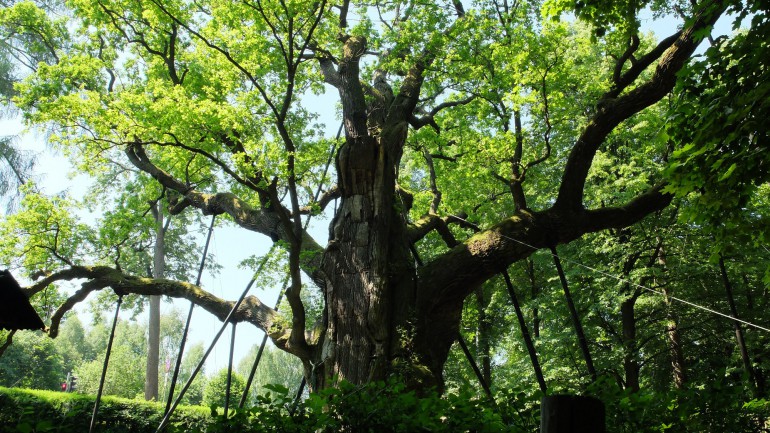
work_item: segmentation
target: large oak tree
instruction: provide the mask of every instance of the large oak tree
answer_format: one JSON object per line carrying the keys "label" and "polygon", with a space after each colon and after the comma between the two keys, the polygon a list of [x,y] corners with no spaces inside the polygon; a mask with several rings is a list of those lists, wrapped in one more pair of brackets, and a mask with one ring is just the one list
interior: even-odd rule
{"label": "large oak tree", "polygon": [[[682,2],[579,2],[575,11],[591,28],[553,18],[573,6],[571,2],[416,2],[196,1],[72,0],[68,27],[53,22],[27,2],[4,10],[6,23],[16,13],[23,30],[43,36],[54,59],[34,66],[16,101],[31,122],[54,125],[56,142],[86,171],[110,170],[116,176],[138,176],[157,185],[171,204],[168,213],[196,212],[226,216],[243,229],[257,232],[286,250],[289,276],[286,298],[291,311],[280,314],[254,296],[248,296],[233,318],[263,328],[278,347],[300,358],[313,388],[330,386],[334,377],[359,384],[397,371],[414,384],[441,386],[444,363],[457,336],[464,301],[482,284],[539,249],[565,244],[592,232],[628,227],[671,204],[662,173],[669,146],[643,147],[661,135],[634,122],[672,93],[680,72],[728,5],[720,1]],[[68,260],[26,290],[33,295],[59,280],[86,280],[53,316],[50,332],[54,336],[62,314],[93,291],[110,287],[120,292],[187,298],[223,320],[233,304],[187,282],[140,277],[104,263],[97,265]],[[645,171],[616,173],[638,181],[607,200],[595,201],[588,178],[596,157],[610,143],[642,154]],[[681,18],[681,27],[657,43],[640,33],[637,14],[645,7]],[[326,137],[315,122],[336,109],[307,102],[325,90],[324,106],[334,99],[342,133],[336,141]],[[332,215],[327,240],[313,239],[303,220],[309,214]],[[302,291],[319,291],[324,311],[314,325],[307,317]],[[333,169],[324,169],[332,148]]]}

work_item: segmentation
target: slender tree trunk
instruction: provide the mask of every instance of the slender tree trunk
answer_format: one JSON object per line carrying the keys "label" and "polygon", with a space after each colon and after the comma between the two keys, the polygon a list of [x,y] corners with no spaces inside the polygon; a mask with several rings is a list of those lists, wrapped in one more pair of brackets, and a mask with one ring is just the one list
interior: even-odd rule
{"label": "slender tree trunk", "polygon": [[[678,326],[678,317],[672,307],[672,296],[671,289],[666,283],[658,284],[662,289],[667,309],[666,332],[671,356],[672,376],[675,387],[681,389],[685,387],[687,379],[686,372],[685,359],[681,343],[681,338]],[[667,264],[665,249],[659,238],[658,241],[660,247],[658,250],[658,263],[665,273]]]}
{"label": "slender tree trunk", "polygon": [[148,339],[145,386],[145,400],[158,400],[159,378],[158,368],[159,364],[160,304],[160,296],[149,296],[149,302]]}
{"label": "slender tree trunk", "polygon": [[635,305],[638,295],[634,295],[623,301],[621,305],[622,339],[623,337],[624,355],[623,359],[625,378],[625,387],[636,392],[640,389],[639,377],[640,369],[638,359],[637,334],[636,330]]}
{"label": "slender tree trunk", "polygon": [[477,357],[481,366],[482,377],[486,383],[491,387],[492,384],[491,379],[490,341],[491,324],[487,316],[486,311],[490,301],[490,298],[485,297],[483,285],[475,290],[478,312],[478,319],[476,337],[476,345]]}
{"label": "slender tree trunk", "polygon": [[[536,282],[534,267],[534,261],[529,257],[526,264],[527,274],[529,279],[532,299],[534,300],[538,298],[540,289]],[[539,310],[537,306],[534,306],[532,310],[533,319],[532,332],[533,337],[536,339],[540,337],[540,321]]]}
{"label": "slender tree trunk", "polygon": [[[145,385],[144,396],[146,400],[158,400],[159,386],[159,366],[160,336],[160,296],[150,296],[149,301],[148,338]],[[167,226],[161,205],[157,202],[152,205],[156,226],[155,241],[153,253],[153,279],[165,278],[165,234]]]}
{"label": "slender tree trunk", "polygon": [[596,381],[597,375],[590,352],[585,334],[577,311],[574,304],[568,285],[557,251],[555,247],[551,247],[554,262],[562,285],[574,328],[578,338],[578,342],[585,362],[587,370],[593,381]]}
{"label": "slender tree trunk", "polygon": [[748,275],[745,272],[742,276],[743,283],[746,290],[746,308],[749,310],[753,310],[754,306],[754,297],[752,291],[752,287],[749,281]]}
{"label": "slender tree trunk", "polygon": [[[640,290],[632,287],[629,281],[631,273],[637,262],[640,254],[631,253],[626,259],[623,266],[623,278],[627,280],[621,293],[629,295],[621,304],[621,336],[624,354],[623,357],[623,364],[625,380],[625,388],[637,392],[640,388],[640,380],[639,351],[637,337],[637,333],[635,311],[635,304],[641,294]],[[655,252],[652,258],[648,266],[652,266],[655,262]],[[655,250],[657,252],[660,246],[658,245]],[[626,243],[624,242],[621,237],[621,242]]]}
{"label": "slender tree trunk", "polygon": [[[754,372],[745,342],[743,331],[740,322],[736,320],[732,322],[736,338],[744,368],[748,376],[749,383],[755,388],[755,392],[757,391]],[[719,266],[722,279],[731,313],[734,318],[739,319],[739,317],[733,294],[732,286],[725,265],[723,256],[720,253],[719,262]]]}
{"label": "slender tree trunk", "polygon": [[[764,371],[762,367],[760,357],[755,354],[755,361],[757,366],[754,371],[758,395],[763,397],[766,396],[766,381]],[[753,294],[752,285],[747,274],[745,273],[741,276],[746,290],[746,308],[750,311],[754,310],[755,304],[755,299]]]}

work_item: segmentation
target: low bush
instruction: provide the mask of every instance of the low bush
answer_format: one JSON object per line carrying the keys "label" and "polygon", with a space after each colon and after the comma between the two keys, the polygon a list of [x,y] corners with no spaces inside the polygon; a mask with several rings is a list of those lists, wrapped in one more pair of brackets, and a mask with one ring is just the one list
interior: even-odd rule
{"label": "low bush", "polygon": [[[271,393],[258,396],[258,403],[255,407],[233,410],[226,416],[218,408],[180,407],[174,414],[167,432],[202,433],[238,432],[243,433],[269,433],[362,432],[394,433],[409,432],[467,432],[490,433],[523,431],[509,425],[486,402],[468,394],[449,394],[443,397],[432,395],[419,397],[396,381],[375,383],[361,387],[342,382],[339,387],[312,394],[295,408],[292,404],[293,398],[289,390],[280,386],[269,386]],[[94,401],[94,396],[47,391],[0,388],[0,433],[59,432],[88,432]],[[154,433],[161,421],[164,405],[157,403],[109,397],[104,397],[100,406],[97,431],[101,433]]]}
{"label": "low bush", "polygon": [[367,433],[454,432],[495,433],[502,432],[517,433],[523,431],[510,425],[485,401],[469,394],[448,394],[442,397],[435,395],[419,396],[413,391],[406,390],[399,381],[373,383],[365,386],[357,386],[343,382],[337,387],[314,393],[296,407],[291,406],[293,398],[286,388],[279,386],[267,386],[271,393],[259,396],[257,406],[233,411],[227,416],[218,413],[207,430],[198,430],[194,433],[223,433],[231,431],[236,424],[240,433],[283,433],[346,432]]}
{"label": "low bush", "polygon": [[[67,433],[88,432],[96,396],[62,392],[7,388],[0,387],[0,432],[16,433],[47,432]],[[154,433],[161,421],[165,404],[105,396],[101,401],[97,421],[96,431],[103,433]],[[207,423],[211,422],[210,412],[207,408],[190,406],[177,408],[171,427],[176,431],[205,430]]]}

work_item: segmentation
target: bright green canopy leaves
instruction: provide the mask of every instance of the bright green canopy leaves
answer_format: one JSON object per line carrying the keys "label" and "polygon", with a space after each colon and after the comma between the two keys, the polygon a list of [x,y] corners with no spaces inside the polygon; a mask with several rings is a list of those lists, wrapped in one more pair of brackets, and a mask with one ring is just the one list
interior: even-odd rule
{"label": "bright green canopy leaves", "polygon": [[757,188],[770,182],[770,166],[767,159],[770,154],[770,134],[766,122],[770,115],[770,70],[768,63],[770,56],[770,15],[753,3],[742,12],[751,14],[743,23],[751,26],[729,38],[725,36],[717,38],[706,51],[703,59],[691,66],[687,74],[683,74],[679,89],[680,95],[668,131],[674,141],[679,144],[672,156],[667,173],[671,183],[667,190],[682,196],[692,193],[693,207],[685,214],[691,220],[714,223],[722,230],[732,231],[739,224],[748,222],[755,235],[765,234],[762,212],[755,211],[757,197],[762,195]]}
{"label": "bright green canopy leaves", "polygon": [[76,206],[71,200],[58,197],[49,198],[34,192],[32,185],[28,184],[18,212],[4,220],[0,226],[0,237],[14,242],[5,242],[0,245],[0,260],[13,266],[33,270],[46,270],[57,269],[64,264],[74,265],[89,261],[93,252],[91,245],[95,235],[87,226],[77,221],[73,213]]}
{"label": "bright green canopy leaves", "polygon": [[546,0],[543,5],[543,15],[556,19],[564,12],[574,13],[578,18],[592,24],[594,28],[594,35],[601,38],[615,29],[626,35],[636,33],[641,25],[638,15],[642,11],[648,11],[657,16],[675,13],[689,12],[693,3],[681,0],[672,1],[660,0]]}
{"label": "bright green canopy leaves", "polygon": [[31,1],[22,1],[0,9],[0,28],[2,28],[3,40],[0,47],[16,60],[31,70],[35,70],[40,62],[53,63],[59,60],[60,49],[64,48],[69,39],[66,26],[67,18],[63,17],[52,19],[44,8],[56,8],[53,4],[40,7]]}
{"label": "bright green canopy leaves", "polygon": [[[312,123],[316,115],[291,103],[300,95],[321,89],[317,84],[311,89],[313,72],[295,52],[297,44],[305,44],[300,36],[314,25],[305,5],[296,4],[278,16],[273,7],[215,2],[205,4],[112,2],[72,2],[79,29],[73,36],[73,47],[53,65],[44,65],[19,88],[21,95],[16,101],[33,123],[51,122],[80,126],[61,130],[55,138],[74,159],[84,162],[80,169],[96,174],[110,161],[116,159],[122,143],[138,140],[159,145],[164,151],[153,155],[163,160],[160,164],[176,176],[201,187],[225,180],[213,175],[212,165],[233,165],[241,178],[253,177],[257,166],[266,174],[282,175],[287,157],[280,135],[285,127],[298,150],[298,169],[307,173],[327,148],[326,142],[316,146],[317,131]],[[295,24],[284,28],[284,16],[294,17]],[[235,146],[246,151],[235,155]],[[247,153],[252,157],[245,161],[242,153]],[[220,50],[212,50],[208,45],[216,45]]]}

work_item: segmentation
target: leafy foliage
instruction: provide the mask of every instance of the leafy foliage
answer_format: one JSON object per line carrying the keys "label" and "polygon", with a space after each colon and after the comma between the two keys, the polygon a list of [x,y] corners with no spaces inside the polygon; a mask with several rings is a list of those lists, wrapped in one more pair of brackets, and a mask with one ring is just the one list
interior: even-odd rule
{"label": "leafy foliage", "polygon": [[[73,432],[88,431],[94,404],[94,396],[58,392],[0,388],[0,421],[3,426],[3,430],[12,433],[47,432]],[[116,433],[128,431],[140,433],[150,433],[155,431],[163,416],[164,404],[109,397],[102,397],[96,428],[105,433]],[[178,431],[196,429],[208,423],[208,411],[201,407],[180,407],[178,411],[179,417],[172,424]]]}
{"label": "leafy foliage", "polygon": [[54,341],[39,332],[23,331],[16,333],[13,337],[13,344],[5,351],[0,359],[0,386],[39,389],[57,390],[63,379],[61,375],[63,359],[55,349]]}
{"label": "leafy foliage", "polygon": [[448,432],[519,432],[516,428],[509,427],[484,401],[476,399],[466,394],[449,394],[443,397],[432,394],[417,396],[414,391],[407,391],[395,379],[387,382],[376,382],[362,387],[343,382],[338,388],[331,388],[312,395],[293,409],[294,398],[289,390],[281,386],[268,386],[271,392],[260,396],[256,406],[237,411],[229,416],[220,415],[206,432],[226,431],[230,425],[242,425],[245,432],[332,432],[341,431],[405,433],[419,431]]}
{"label": "leafy foliage", "polygon": [[[673,112],[668,132],[679,146],[673,154],[667,172],[671,183],[668,190],[681,196],[693,193],[694,206],[685,216],[698,222],[712,221],[724,230],[730,230],[745,218],[753,228],[763,227],[762,216],[746,212],[757,192],[758,187],[770,181],[770,170],[764,157],[770,150],[770,133],[764,120],[770,113],[770,68],[767,60],[770,56],[770,49],[766,43],[753,43],[770,38],[770,14],[756,2],[750,2],[738,11],[740,16],[751,22],[747,29],[737,28],[741,21],[737,19],[734,29],[737,33],[731,37],[721,36],[713,40],[702,59],[691,66],[680,82],[679,89],[680,98]],[[762,230],[756,234],[766,235]]]}
{"label": "leafy foliage", "polygon": [[[298,359],[283,351],[279,350],[271,345],[267,345],[264,350],[260,359],[260,363],[257,368],[250,391],[251,401],[256,401],[258,395],[269,393],[268,385],[279,385],[284,388],[291,390],[296,388],[299,384],[302,378],[303,372],[302,366]],[[255,344],[251,349],[248,354],[241,359],[236,370],[243,378],[247,378],[251,370],[259,347]]]}
{"label": "leafy foliage", "polygon": [[[199,407],[179,407],[169,427],[170,432],[204,432],[211,433],[236,430],[244,432],[293,432],[298,433],[347,431],[370,432],[410,432],[419,431],[450,432],[517,432],[524,431],[508,425],[483,401],[464,394],[452,394],[442,397],[432,394],[420,397],[394,382],[384,383],[373,383],[365,387],[357,387],[344,382],[339,388],[312,395],[293,410],[293,397],[288,389],[277,385],[269,386],[271,393],[261,395],[256,406],[233,410],[229,415],[210,413]],[[40,431],[79,431],[87,428],[93,404],[93,397],[65,393],[41,392],[0,388],[0,420],[11,432]],[[163,415],[163,404],[107,397],[102,400],[99,416],[99,431],[111,432],[124,431],[140,432],[154,431]]]}
{"label": "leafy foliage", "polygon": [[[223,407],[227,396],[228,369],[224,368],[215,373],[212,377],[207,380],[203,393],[203,405],[208,406],[214,406]],[[230,380],[231,382],[229,392],[229,398],[230,406],[235,406],[244,392],[246,379],[237,372],[232,370]]]}

